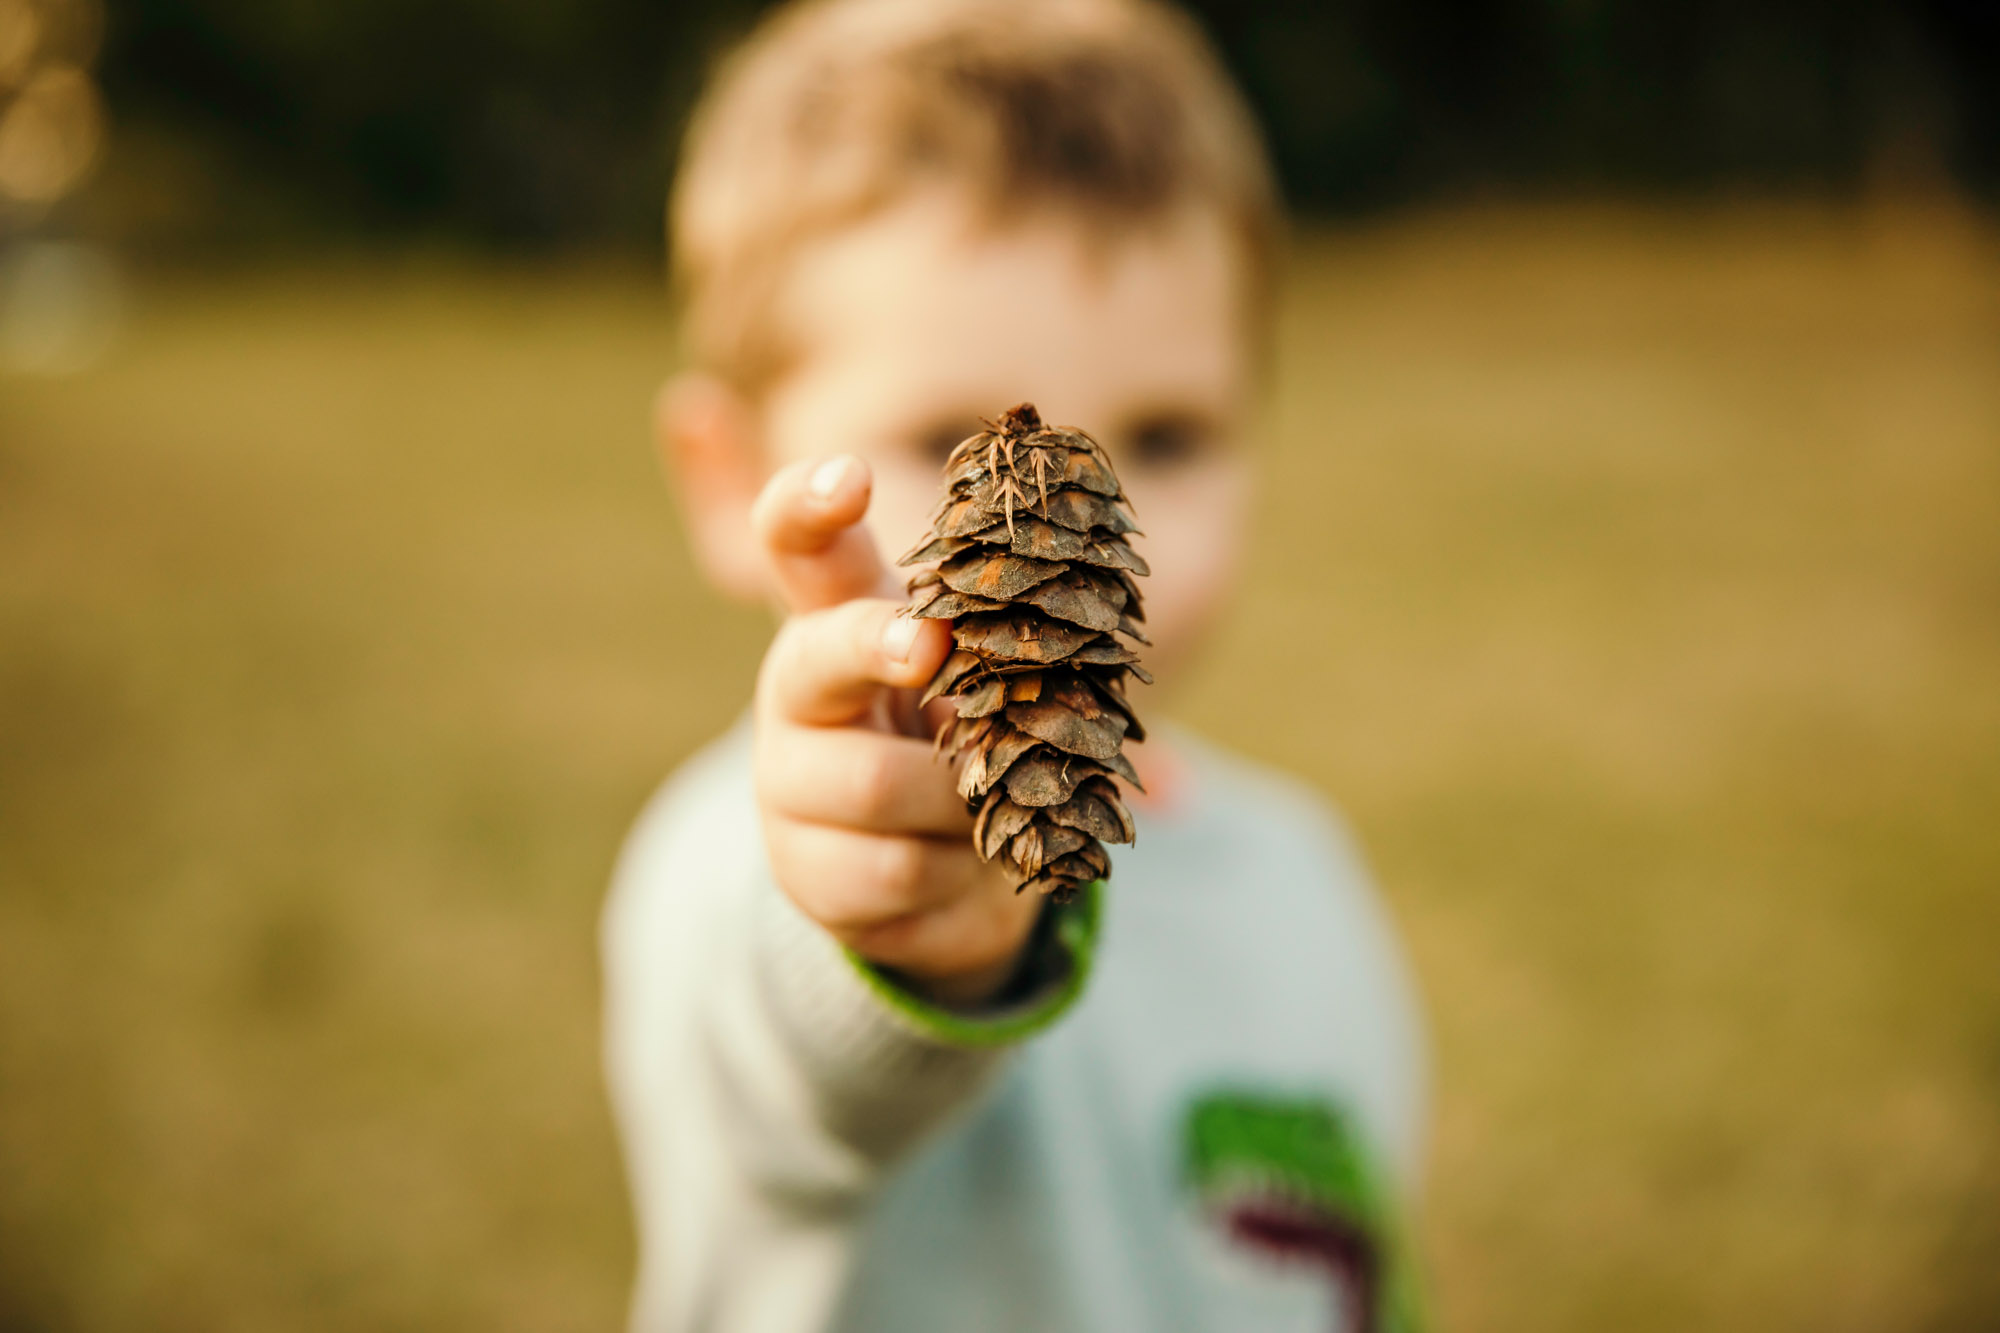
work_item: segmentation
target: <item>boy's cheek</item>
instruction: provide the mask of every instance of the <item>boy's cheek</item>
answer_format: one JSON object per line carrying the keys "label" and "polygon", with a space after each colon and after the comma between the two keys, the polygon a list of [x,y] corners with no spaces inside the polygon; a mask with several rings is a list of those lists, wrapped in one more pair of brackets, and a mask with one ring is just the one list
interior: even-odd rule
{"label": "boy's cheek", "polygon": [[1133,466],[1125,482],[1143,536],[1133,539],[1133,547],[1148,561],[1152,575],[1140,581],[1146,600],[1146,628],[1153,645],[1139,650],[1164,684],[1170,685],[1177,666],[1199,648],[1237,588],[1245,540],[1250,478],[1248,468],[1232,460],[1151,473]]}
{"label": "boy's cheek", "polygon": [[1246,538],[1247,513],[1252,492],[1252,475],[1248,464],[1233,458],[1148,474],[1137,469],[1125,485],[1138,523],[1146,535],[1137,545],[1150,562],[1167,561],[1171,570],[1185,563],[1203,567],[1234,566]]}

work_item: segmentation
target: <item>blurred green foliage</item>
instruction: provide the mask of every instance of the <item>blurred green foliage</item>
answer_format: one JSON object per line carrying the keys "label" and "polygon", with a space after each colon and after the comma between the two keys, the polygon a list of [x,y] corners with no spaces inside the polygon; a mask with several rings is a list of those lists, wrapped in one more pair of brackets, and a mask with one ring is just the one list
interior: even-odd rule
{"label": "blurred green foliage", "polygon": [[[1404,0],[1198,0],[1197,10],[1264,116],[1289,193],[1310,213],[1352,213],[1415,199],[1497,190],[1641,189],[1799,186],[1842,191],[1874,174],[1951,176],[1982,190],[2000,180],[2000,18],[1981,0],[1734,1]],[[655,244],[677,128],[713,58],[766,7],[754,0],[341,0],[125,0],[113,6],[102,74],[120,137],[112,175],[136,176],[98,216],[107,227],[149,218],[137,241],[212,247],[345,234],[433,235],[514,245]]]}
{"label": "blurred green foliage", "polygon": [[[1959,213],[1460,211],[1308,237],[1284,300],[1259,537],[1234,621],[1193,679],[1163,683],[1156,706],[1314,780],[1347,808],[1407,933],[1434,1021],[1441,1084],[1426,1230],[1442,1327],[1473,1333],[1991,1330],[2000,1250],[2000,824],[2000,244]],[[654,782],[743,707],[768,622],[702,592],[647,451],[646,402],[668,360],[668,322],[646,273],[375,264],[147,280],[126,340],[95,370],[0,391],[0,1328],[43,1330],[553,1330],[615,1327],[631,1269],[626,1204],[598,1070],[594,925],[619,835]]]}

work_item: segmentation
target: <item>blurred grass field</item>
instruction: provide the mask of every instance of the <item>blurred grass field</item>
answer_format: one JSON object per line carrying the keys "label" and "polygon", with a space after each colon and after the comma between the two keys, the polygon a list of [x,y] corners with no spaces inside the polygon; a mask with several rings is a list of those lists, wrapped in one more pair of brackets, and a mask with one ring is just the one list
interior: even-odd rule
{"label": "blurred grass field", "polygon": [[[1425,1226],[1441,1327],[1459,1330],[1973,1330],[2000,1326],[2000,235],[1953,210],[1739,208],[1667,213],[1585,208],[1451,213],[1304,239],[1285,304],[1259,550],[1233,626],[1178,699],[1185,719],[1323,785],[1358,825],[1415,953],[1436,1028],[1438,1129]],[[618,836],[652,783],[742,706],[766,623],[699,588],[647,451],[647,399],[672,350],[656,281],[643,273],[355,261],[344,266],[143,281],[123,341],[100,368],[68,380],[0,380],[0,1328],[45,1330],[608,1329],[619,1322],[632,1243],[597,1069],[594,919]]]}

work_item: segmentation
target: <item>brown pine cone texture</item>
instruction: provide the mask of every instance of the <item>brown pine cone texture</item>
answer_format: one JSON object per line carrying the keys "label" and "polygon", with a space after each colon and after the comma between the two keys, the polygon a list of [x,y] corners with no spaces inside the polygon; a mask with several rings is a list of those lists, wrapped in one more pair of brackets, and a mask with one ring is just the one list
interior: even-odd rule
{"label": "brown pine cone texture", "polygon": [[901,565],[937,564],[911,577],[909,615],[953,619],[954,649],[929,684],[922,701],[948,697],[957,712],[938,731],[938,746],[957,762],[957,789],[975,815],[974,846],[984,860],[1000,859],[1020,890],[1033,888],[1061,902],[1110,870],[1104,842],[1131,843],[1135,829],[1112,775],[1140,786],[1122,745],[1144,737],[1125,695],[1128,675],[1151,680],[1121,636],[1143,644],[1141,595],[1134,577],[1149,572],[1126,538],[1137,531],[1107,454],[1080,430],[1045,426],[1033,405],[1023,403],[955,448],[946,463],[946,493],[926,540],[899,560]]}

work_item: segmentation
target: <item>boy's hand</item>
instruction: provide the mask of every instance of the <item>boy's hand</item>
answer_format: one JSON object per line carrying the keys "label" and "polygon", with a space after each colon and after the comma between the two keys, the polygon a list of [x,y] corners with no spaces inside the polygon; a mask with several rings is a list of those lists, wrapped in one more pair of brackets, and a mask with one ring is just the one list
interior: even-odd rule
{"label": "boy's hand", "polygon": [[952,766],[933,753],[932,730],[916,709],[916,696],[951,649],[949,622],[898,616],[903,599],[861,522],[869,502],[872,478],[860,460],[846,457],[790,465],[771,478],[754,506],[754,525],[788,614],[759,672],[754,711],[756,789],[771,865],[779,886],[806,915],[860,955],[904,973],[936,999],[967,1004],[990,998],[1008,982],[1041,907],[1039,895],[1018,895],[995,866],[979,861],[970,844],[971,817],[954,788]]}

